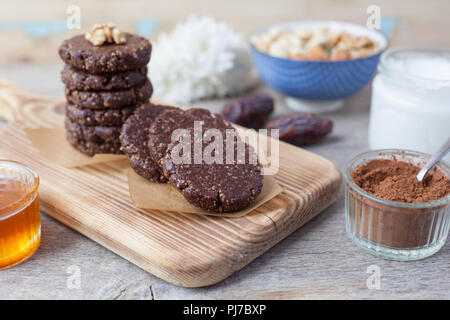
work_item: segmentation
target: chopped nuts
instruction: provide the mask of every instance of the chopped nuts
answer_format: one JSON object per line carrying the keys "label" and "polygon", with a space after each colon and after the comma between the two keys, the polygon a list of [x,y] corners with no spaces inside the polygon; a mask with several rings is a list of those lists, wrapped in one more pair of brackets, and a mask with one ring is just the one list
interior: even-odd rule
{"label": "chopped nuts", "polygon": [[86,40],[90,41],[94,46],[102,46],[105,42],[110,43],[122,44],[126,42],[125,36],[120,31],[113,23],[109,23],[104,25],[94,24],[90,32],[86,33],[85,36]]}
{"label": "chopped nuts", "polygon": [[252,37],[251,41],[254,46],[258,50],[273,56],[303,60],[330,60],[337,61],[365,57],[376,53],[379,49],[378,44],[366,36],[357,36],[341,31],[342,32],[333,31],[327,28],[322,28],[313,30],[301,29],[290,31],[277,28],[274,28],[264,33]]}

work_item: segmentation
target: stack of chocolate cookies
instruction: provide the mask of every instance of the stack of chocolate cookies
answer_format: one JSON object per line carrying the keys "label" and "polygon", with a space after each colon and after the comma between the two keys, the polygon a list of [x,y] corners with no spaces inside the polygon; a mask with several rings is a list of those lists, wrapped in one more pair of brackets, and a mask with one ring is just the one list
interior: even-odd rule
{"label": "stack of chocolate cookies", "polygon": [[130,115],[141,105],[149,101],[153,91],[152,86],[147,76],[147,65],[150,59],[151,51],[151,43],[144,38],[131,34],[126,33],[120,34],[117,29],[105,26],[104,29],[98,27],[90,36],[79,35],[63,42],[59,49],[59,54],[65,64],[62,74],[62,81],[65,85],[67,103],[65,124],[68,142],[78,150],[90,156],[101,153],[121,153],[120,134],[121,126]]}

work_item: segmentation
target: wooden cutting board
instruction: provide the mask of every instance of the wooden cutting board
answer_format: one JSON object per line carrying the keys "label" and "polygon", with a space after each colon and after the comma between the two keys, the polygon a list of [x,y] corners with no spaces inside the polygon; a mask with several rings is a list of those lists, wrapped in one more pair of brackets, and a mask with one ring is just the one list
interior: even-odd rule
{"label": "wooden cutting board", "polygon": [[275,178],[286,191],[242,218],[222,218],[153,210],[149,213],[134,207],[130,201],[125,169],[128,165],[126,160],[69,169],[58,166],[42,158],[29,142],[22,128],[53,127],[63,125],[64,100],[31,94],[18,87],[0,79],[0,116],[11,122],[0,129],[0,158],[22,162],[36,169],[41,178],[40,191],[41,206],[44,212],[160,278],[177,285],[191,287],[211,285],[224,279],[250,262],[307,222],[332,203],[340,194],[342,177],[339,170],[333,163],[312,153],[285,143],[280,144],[280,168]]}

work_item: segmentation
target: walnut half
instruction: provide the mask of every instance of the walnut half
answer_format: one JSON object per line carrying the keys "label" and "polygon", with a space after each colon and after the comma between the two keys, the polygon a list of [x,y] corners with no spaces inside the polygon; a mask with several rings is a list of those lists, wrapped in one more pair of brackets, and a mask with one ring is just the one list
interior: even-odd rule
{"label": "walnut half", "polygon": [[90,32],[86,33],[85,36],[86,40],[90,41],[93,45],[97,46],[101,46],[105,43],[111,43],[122,44],[126,42],[125,36],[120,31],[114,24],[110,23],[104,25],[96,24],[92,27]]}

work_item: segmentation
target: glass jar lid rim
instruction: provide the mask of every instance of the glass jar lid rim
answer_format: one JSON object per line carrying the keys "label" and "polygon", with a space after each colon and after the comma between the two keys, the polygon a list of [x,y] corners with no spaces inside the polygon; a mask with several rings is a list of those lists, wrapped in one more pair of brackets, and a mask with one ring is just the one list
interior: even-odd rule
{"label": "glass jar lid rim", "polygon": [[392,48],[386,51],[381,55],[380,62],[378,66],[378,70],[380,73],[384,73],[396,78],[398,78],[435,84],[442,86],[450,85],[450,78],[446,79],[423,76],[416,75],[397,68],[397,69],[393,67],[390,61],[396,55],[412,53],[444,54],[449,57],[449,64],[450,62],[450,47],[438,46],[401,46]]}
{"label": "glass jar lid rim", "polygon": [[6,168],[11,170],[12,172],[23,173],[25,174],[27,178],[32,178],[28,184],[27,182],[28,189],[26,194],[10,203],[9,203],[4,207],[0,209],[0,220],[7,219],[7,218],[20,212],[32,202],[37,196],[38,189],[40,181],[38,173],[32,168],[20,162],[12,160],[8,160],[0,159],[0,168]]}

